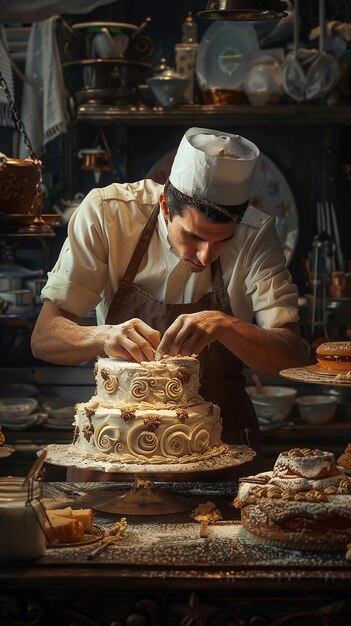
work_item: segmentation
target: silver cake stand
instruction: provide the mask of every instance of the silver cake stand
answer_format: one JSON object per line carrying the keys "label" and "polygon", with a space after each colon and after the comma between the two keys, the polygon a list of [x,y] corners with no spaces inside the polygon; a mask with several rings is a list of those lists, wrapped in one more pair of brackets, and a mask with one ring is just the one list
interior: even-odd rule
{"label": "silver cake stand", "polygon": [[47,453],[46,463],[56,466],[65,467],[67,471],[66,480],[74,482],[129,481],[134,483],[130,490],[111,494],[100,498],[97,490],[96,504],[92,505],[94,509],[107,513],[133,515],[156,515],[176,513],[187,511],[195,507],[197,503],[194,499],[166,493],[157,490],[154,481],[160,482],[165,481],[192,481],[197,480],[205,474],[222,470],[228,470],[252,461],[256,454],[252,449],[244,445],[234,445],[228,446],[228,451],[222,454],[207,460],[183,464],[130,464],[97,460],[85,457],[75,449],[72,444],[67,445],[51,444],[44,448]]}

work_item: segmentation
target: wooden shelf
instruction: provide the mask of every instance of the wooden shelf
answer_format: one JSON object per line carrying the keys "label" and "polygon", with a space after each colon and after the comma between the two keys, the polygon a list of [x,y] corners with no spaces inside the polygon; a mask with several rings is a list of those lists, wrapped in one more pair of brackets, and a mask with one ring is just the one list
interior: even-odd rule
{"label": "wooden shelf", "polygon": [[219,106],[194,104],[196,105],[181,105],[170,108],[138,106],[92,105],[87,104],[79,106],[77,110],[77,120],[101,124],[116,122],[132,126],[148,124],[157,125],[185,125],[193,123],[197,125],[208,124],[210,119],[212,124],[220,123],[232,126],[274,126],[278,124],[282,126],[296,126],[351,125],[351,108],[349,103],[328,106],[324,105],[303,104],[299,105],[293,104],[259,106],[245,105],[227,105]]}

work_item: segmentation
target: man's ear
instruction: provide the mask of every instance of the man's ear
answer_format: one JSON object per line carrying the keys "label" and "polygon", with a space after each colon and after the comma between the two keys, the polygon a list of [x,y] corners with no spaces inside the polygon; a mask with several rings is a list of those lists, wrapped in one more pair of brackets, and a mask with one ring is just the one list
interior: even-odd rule
{"label": "man's ear", "polygon": [[168,206],[165,195],[166,194],[162,193],[160,195],[159,201],[162,212],[166,220],[170,220],[170,213],[168,207]]}

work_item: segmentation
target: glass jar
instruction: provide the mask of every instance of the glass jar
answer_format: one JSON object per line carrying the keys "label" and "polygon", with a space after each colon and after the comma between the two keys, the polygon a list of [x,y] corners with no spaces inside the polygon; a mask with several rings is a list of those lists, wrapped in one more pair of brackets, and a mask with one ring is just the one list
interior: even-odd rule
{"label": "glass jar", "polygon": [[40,492],[40,484],[36,482],[30,484],[30,491],[27,485],[23,485],[24,477],[7,477],[0,479],[0,561],[10,561],[36,559],[44,555],[46,543],[45,535],[39,521],[41,513]]}

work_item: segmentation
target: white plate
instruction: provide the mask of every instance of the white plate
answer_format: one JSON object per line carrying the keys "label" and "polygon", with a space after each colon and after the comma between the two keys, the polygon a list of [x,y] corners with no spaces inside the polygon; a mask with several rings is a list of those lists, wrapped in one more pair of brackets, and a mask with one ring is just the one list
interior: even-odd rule
{"label": "white plate", "polygon": [[0,418],[0,423],[5,429],[12,430],[24,430],[32,426],[36,426],[42,423],[46,417],[43,417],[42,414],[34,414],[25,418],[21,421],[7,421]]}
{"label": "white plate", "polygon": [[72,436],[73,434],[74,427],[70,424],[69,425],[65,424],[58,424],[56,419],[55,423],[47,422],[43,423],[43,427],[56,430],[61,430],[72,431]]}
{"label": "white plate", "polygon": [[4,398],[13,397],[19,397],[17,398],[26,397],[30,397],[37,396],[39,392],[39,389],[33,385],[17,383],[11,383],[0,385],[0,397]]}
{"label": "white plate", "polygon": [[[290,187],[284,175],[276,164],[267,156],[261,152],[259,161],[257,166],[253,188],[251,196],[251,203],[257,208],[275,217],[276,228],[287,260],[287,265],[290,262],[297,243],[299,227],[297,207],[295,200]],[[150,178],[157,182],[164,184],[168,178],[176,152],[175,149],[168,152],[153,165],[146,175],[146,178]]]}
{"label": "white plate", "polygon": [[248,62],[259,52],[259,45],[255,29],[251,24],[226,21],[219,21],[213,23],[204,34],[199,45],[196,64],[196,74],[200,89],[203,91],[215,88],[226,89],[236,89],[242,86]]}

